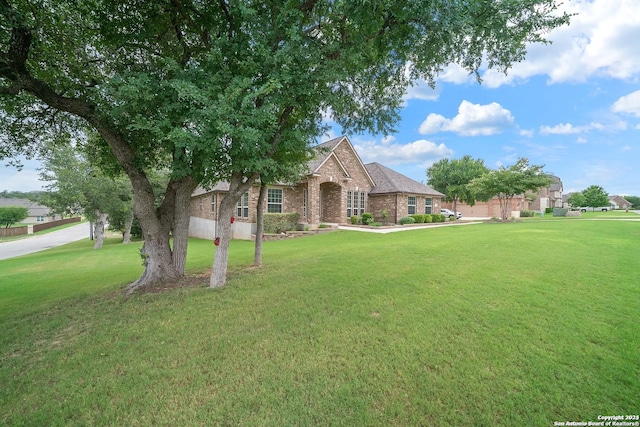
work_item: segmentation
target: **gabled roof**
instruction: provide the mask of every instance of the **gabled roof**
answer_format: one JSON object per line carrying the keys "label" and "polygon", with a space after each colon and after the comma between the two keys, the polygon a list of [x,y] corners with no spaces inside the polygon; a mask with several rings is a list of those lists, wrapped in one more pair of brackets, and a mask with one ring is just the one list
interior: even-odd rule
{"label": "gabled roof", "polygon": [[309,174],[319,173],[321,168],[329,159],[333,158],[338,163],[346,177],[350,178],[351,176],[346,168],[335,153],[336,148],[342,144],[347,144],[347,146],[357,160],[362,170],[372,184],[375,185],[375,182],[365,167],[347,136],[342,136],[325,142],[314,147],[317,155],[313,160],[308,163],[308,168]]}
{"label": "gabled roof", "polygon": [[50,209],[47,207],[27,199],[0,198],[0,207],[5,207],[14,206],[25,207],[29,209],[29,217],[38,216],[50,216]]}
{"label": "gabled roof", "polygon": [[610,195],[608,197],[610,201],[615,201],[625,203],[629,203],[627,204],[632,205],[629,201],[622,196],[618,195]]}
{"label": "gabled roof", "polygon": [[230,186],[228,182],[224,181],[215,184],[213,187],[206,189],[200,186],[197,187],[192,194],[192,197],[198,196],[212,192],[228,192]]}
{"label": "gabled roof", "polygon": [[315,158],[308,163],[308,169],[310,174],[316,173],[325,162],[333,155],[333,151],[338,145],[345,137],[341,136],[317,145],[314,148],[317,154]]}
{"label": "gabled roof", "polygon": [[370,191],[369,195],[396,193],[402,193],[433,196],[440,197],[444,197],[444,195],[431,187],[420,183],[378,163],[375,162],[365,165],[365,167],[375,182],[375,187]]}

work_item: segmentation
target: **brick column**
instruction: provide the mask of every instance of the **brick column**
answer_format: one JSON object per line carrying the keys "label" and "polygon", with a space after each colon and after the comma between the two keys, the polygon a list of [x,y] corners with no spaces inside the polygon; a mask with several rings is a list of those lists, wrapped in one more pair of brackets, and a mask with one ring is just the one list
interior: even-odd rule
{"label": "brick column", "polygon": [[312,225],[316,225],[320,223],[320,219],[319,192],[319,185],[317,177],[309,176],[307,183],[307,192],[308,196],[307,205],[307,221]]}

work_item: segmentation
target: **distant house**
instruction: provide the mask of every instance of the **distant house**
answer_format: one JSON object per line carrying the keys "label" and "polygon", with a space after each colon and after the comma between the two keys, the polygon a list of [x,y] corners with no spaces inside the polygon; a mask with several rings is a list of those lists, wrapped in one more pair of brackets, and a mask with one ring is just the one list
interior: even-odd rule
{"label": "distant house", "polygon": [[632,203],[627,200],[622,196],[618,195],[608,196],[611,205],[613,206],[613,209],[628,209],[632,207]]}
{"label": "distant house", "polygon": [[[501,218],[500,203],[498,198],[495,197],[486,202],[479,201],[472,206],[468,204],[459,202],[457,204],[457,212],[461,213],[463,218],[474,218],[478,219],[493,218]],[[511,212],[518,212],[517,216],[521,210],[530,210],[530,201],[523,195],[515,195],[511,201]],[[453,210],[453,203],[449,202],[444,202],[442,207]]]}
{"label": "distant house", "polygon": [[[372,213],[376,220],[381,221],[386,210],[386,222],[396,223],[404,216],[416,213],[438,213],[442,193],[409,178],[378,163],[364,165],[348,138],[344,136],[326,142],[316,147],[317,156],[307,165],[307,172],[297,183],[268,185],[265,212],[278,213],[299,213],[301,223],[313,228],[322,223],[349,224],[352,215],[359,216],[366,212]],[[214,238],[220,201],[229,188],[228,183],[222,182],[209,189],[197,188],[192,196],[190,210],[191,219],[189,232],[192,237]],[[236,218],[232,232],[234,238],[248,238],[255,232],[256,210],[260,186],[256,185],[245,193],[237,205]]]}
{"label": "distant house", "polygon": [[[512,205],[510,210],[517,216],[521,210],[529,210],[540,211],[546,208],[563,207],[563,187],[562,182],[558,176],[550,176],[553,180],[549,186],[538,189],[534,195],[534,199],[532,200],[531,194],[523,194],[514,196],[512,200]],[[461,213],[463,218],[487,218],[500,217],[500,206],[498,197],[495,197],[486,202],[478,202],[471,206],[467,204],[458,202],[457,205],[457,211]],[[443,207],[453,210],[453,203],[443,203]]]}
{"label": "distant house", "polygon": [[563,208],[563,187],[561,179],[556,176],[550,175],[553,181],[548,187],[543,187],[538,190],[534,200],[530,203],[529,208],[530,210],[541,211],[547,208]]}
{"label": "distant house", "polygon": [[49,208],[27,199],[5,198],[0,198],[0,207],[16,206],[29,208],[29,217],[21,222],[32,224],[48,222],[60,219],[60,216],[52,214]]}

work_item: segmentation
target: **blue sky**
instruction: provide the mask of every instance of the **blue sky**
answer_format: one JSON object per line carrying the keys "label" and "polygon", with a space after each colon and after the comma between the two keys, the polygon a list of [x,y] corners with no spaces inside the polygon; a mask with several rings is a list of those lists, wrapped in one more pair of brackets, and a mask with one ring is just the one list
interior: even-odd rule
{"label": "blue sky", "polygon": [[[418,181],[426,181],[426,168],[444,157],[457,158],[467,155],[484,160],[489,168],[512,165],[519,157],[527,157],[532,164],[545,165],[545,170],[561,178],[565,193],[582,190],[591,185],[601,185],[609,194],[640,195],[640,10],[640,1],[636,0],[567,1],[562,9],[576,14],[570,26],[557,29],[546,36],[553,44],[531,46],[526,60],[514,66],[506,76],[493,71],[482,70],[482,85],[457,67],[450,66],[442,73],[435,91],[421,83],[409,91],[397,133],[391,136],[369,135],[348,135],[364,163],[376,161],[394,169]],[[328,136],[341,135],[341,129],[335,125]]]}
{"label": "blue sky", "polygon": [[[419,81],[407,94],[395,135],[348,135],[364,163],[377,161],[418,181],[426,181],[426,169],[436,161],[445,158],[457,158],[467,155],[483,160],[491,168],[513,164],[520,157],[527,157],[532,164],[545,164],[545,170],[561,178],[565,192],[580,191],[591,185],[601,185],[609,194],[640,195],[640,1],[636,0],[565,1],[561,9],[578,15],[573,17],[571,25],[557,29],[546,36],[554,44],[530,46],[526,60],[515,65],[506,76],[490,70],[482,70],[482,85],[455,66],[450,66],[442,72],[435,91]],[[42,183],[38,181],[37,162],[27,162],[21,173],[10,167],[0,167],[0,189],[28,191],[41,189]],[[335,125],[326,138],[342,135],[341,129]]]}

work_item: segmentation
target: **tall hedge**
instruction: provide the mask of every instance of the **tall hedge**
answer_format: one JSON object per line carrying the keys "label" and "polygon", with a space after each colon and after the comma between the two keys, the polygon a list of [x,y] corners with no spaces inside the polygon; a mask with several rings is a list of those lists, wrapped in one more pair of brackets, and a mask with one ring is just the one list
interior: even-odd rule
{"label": "tall hedge", "polygon": [[264,213],[264,229],[266,233],[277,234],[287,231],[296,230],[300,217],[300,213]]}

